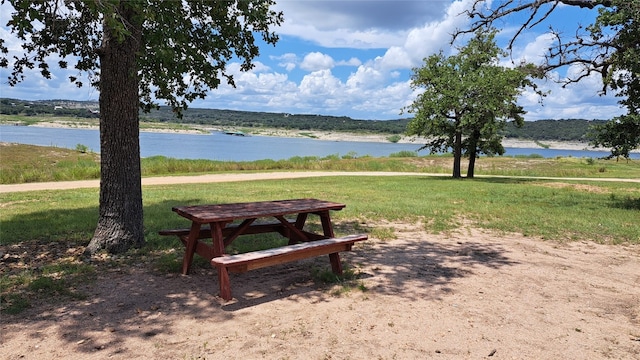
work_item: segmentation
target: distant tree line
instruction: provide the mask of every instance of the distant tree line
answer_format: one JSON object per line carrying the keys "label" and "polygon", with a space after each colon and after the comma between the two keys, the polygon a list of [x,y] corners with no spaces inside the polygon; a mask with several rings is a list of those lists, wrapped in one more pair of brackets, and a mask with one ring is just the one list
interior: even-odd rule
{"label": "distant tree line", "polygon": [[342,117],[319,115],[236,111],[232,110],[200,109],[190,108],[184,111],[182,119],[176,118],[169,108],[161,107],[140,118],[144,121],[161,122],[172,122],[220,126],[224,127],[269,128],[327,131],[345,131],[393,134],[402,134],[406,129],[409,119],[387,120],[359,120],[344,116]]}
{"label": "distant tree line", "polygon": [[534,140],[579,141],[587,142],[591,140],[589,137],[590,127],[606,123],[608,121],[602,120],[566,119],[560,120],[548,120],[530,121],[524,122],[523,126],[519,128],[510,123],[506,127],[504,136],[508,138],[517,138]]}
{"label": "distant tree line", "polygon": [[[195,124],[223,127],[264,128],[327,131],[341,131],[383,134],[405,134],[410,119],[384,120],[361,120],[344,117],[320,115],[275,113],[193,108],[185,110],[181,119],[176,117],[169,107],[161,107],[146,114],[141,114],[141,121]],[[502,134],[507,138],[514,138],[545,141],[589,141],[588,134],[591,126],[607,123],[603,120],[565,119],[561,120],[526,121],[520,129],[509,123]],[[49,115],[83,117],[96,117],[90,110],[98,107],[96,102],[84,102],[61,100],[30,101],[2,98],[0,102],[0,114],[33,116],[40,115]]]}
{"label": "distant tree line", "polygon": [[27,116],[50,115],[69,117],[92,118],[98,118],[99,114],[91,111],[98,108],[97,102],[81,102],[62,100],[30,101],[21,100],[6,98],[0,98],[0,114],[5,115],[18,115]]}

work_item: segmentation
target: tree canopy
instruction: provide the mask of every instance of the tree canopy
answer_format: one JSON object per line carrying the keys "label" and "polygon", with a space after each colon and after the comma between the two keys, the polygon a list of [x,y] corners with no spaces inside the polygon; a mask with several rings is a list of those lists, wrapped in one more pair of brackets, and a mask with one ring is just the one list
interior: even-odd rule
{"label": "tree canopy", "polygon": [[499,58],[504,54],[495,43],[495,30],[480,29],[465,47],[460,48],[458,54],[446,57],[441,52],[426,58],[422,67],[413,70],[412,87],[421,91],[417,98],[406,110],[416,115],[408,125],[408,134],[421,136],[428,139],[423,148],[428,148],[433,153],[442,152],[452,149],[454,156],[453,177],[461,177],[460,165],[462,156],[469,156],[468,177],[474,177],[475,158],[481,153],[492,155],[505,153],[501,141],[507,121],[511,120],[517,125],[522,125],[524,109],[516,103],[517,98],[526,86],[534,86],[529,79],[530,66],[524,64],[518,68],[506,68],[498,65]]}
{"label": "tree canopy", "polygon": [[[8,84],[13,86],[23,80],[25,69],[38,68],[43,78],[51,78],[50,65],[53,61],[61,68],[72,67],[89,75],[91,85],[98,87],[100,78],[100,58],[104,44],[103,32],[107,28],[113,30],[115,41],[121,41],[133,35],[134,29],[130,20],[124,18],[122,9],[127,8],[134,10],[139,21],[141,37],[136,58],[139,81],[141,105],[145,108],[154,107],[160,100],[177,109],[186,108],[189,102],[206,96],[208,90],[217,88],[223,79],[233,85],[233,75],[226,70],[230,60],[242,60],[241,70],[250,70],[253,66],[252,61],[260,52],[254,36],[258,32],[266,44],[275,44],[279,37],[270,29],[283,21],[282,14],[269,9],[275,2],[271,0],[242,0],[202,1],[198,0],[170,1],[159,0],[135,1],[110,0],[104,1],[45,1],[7,0],[15,8],[7,25],[13,34],[23,41],[23,54],[7,58],[8,50],[4,44],[4,39],[0,39],[0,51],[5,55],[0,58],[0,66],[13,68]],[[80,77],[71,76],[69,80],[80,86],[84,85]],[[62,59],[55,61],[52,57],[55,53]]]}
{"label": "tree canopy", "polygon": [[[273,0],[242,0],[208,1],[195,0],[169,1],[158,0],[46,1],[8,0],[13,9],[6,27],[23,42],[21,55],[10,56],[4,40],[0,38],[0,66],[13,69],[8,80],[10,85],[15,85],[24,79],[26,69],[38,68],[42,77],[51,78],[50,65],[55,62],[61,68],[73,67],[80,73],[88,73],[90,84],[100,90],[100,140],[101,162],[100,213],[96,231],[86,250],[91,253],[104,249],[110,252],[121,252],[144,243],[139,138],[139,109],[148,110],[157,106],[157,102],[164,101],[179,114],[192,100],[205,97],[208,90],[217,88],[223,79],[233,86],[233,74],[228,71],[227,64],[232,61],[241,61],[241,70],[251,70],[253,60],[260,52],[254,35],[259,34],[266,44],[275,44],[278,38],[271,28],[282,23],[282,14],[271,10]],[[71,76],[69,80],[80,86],[84,85],[80,76]]]}
{"label": "tree canopy", "polygon": [[[469,28],[460,30],[455,34],[454,38],[466,33],[472,33],[481,28],[493,25],[509,17],[525,15],[524,20],[512,37],[508,45],[509,51],[522,34],[535,27],[540,26],[561,6],[571,6],[598,11],[595,23],[587,25],[577,24],[575,33],[568,34],[552,27],[548,30],[554,40],[546,54],[544,63],[539,65],[539,70],[544,73],[570,66],[577,67],[580,71],[574,71],[561,80],[565,85],[578,82],[595,73],[601,75],[603,83],[602,92],[612,91],[622,99],[618,102],[627,108],[627,114],[620,118],[613,119],[611,125],[594,127],[595,145],[602,146],[612,146],[613,144],[603,139],[617,139],[616,149],[621,151],[620,155],[628,157],[628,151],[640,147],[640,136],[626,136],[620,132],[633,128],[632,134],[639,134],[640,130],[634,128],[640,106],[640,29],[638,25],[640,18],[640,2],[623,0],[502,0],[489,3],[483,0],[476,0],[466,14],[474,20]],[[631,119],[623,119],[628,115]]]}

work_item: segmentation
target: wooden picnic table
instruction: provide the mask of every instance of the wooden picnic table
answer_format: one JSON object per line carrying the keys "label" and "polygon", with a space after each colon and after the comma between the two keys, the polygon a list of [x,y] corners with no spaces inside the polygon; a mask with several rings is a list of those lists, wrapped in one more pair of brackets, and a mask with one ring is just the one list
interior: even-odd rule
{"label": "wooden picnic table", "polygon": [[[353,242],[367,239],[366,235],[354,236],[342,239],[334,239],[334,233],[329,211],[340,211],[347,205],[339,203],[315,199],[293,199],[285,200],[224,204],[183,206],[172,207],[173,211],[192,222],[190,229],[166,230],[159,232],[163,235],[177,235],[186,247],[181,272],[188,275],[195,252],[205,258],[218,268],[218,277],[221,295],[226,300],[231,299],[229,280],[227,270],[243,271],[325,253],[329,254],[333,272],[340,274],[342,270],[338,252],[351,249]],[[277,253],[265,251],[229,256],[225,255],[225,248],[241,235],[261,233],[277,232],[289,239],[289,247],[280,247]],[[304,227],[309,214],[320,216],[323,234],[306,231]],[[275,222],[263,223],[255,221],[264,218],[276,218]],[[210,243],[202,240],[207,238],[211,239]],[[299,243],[308,243],[307,247]]]}

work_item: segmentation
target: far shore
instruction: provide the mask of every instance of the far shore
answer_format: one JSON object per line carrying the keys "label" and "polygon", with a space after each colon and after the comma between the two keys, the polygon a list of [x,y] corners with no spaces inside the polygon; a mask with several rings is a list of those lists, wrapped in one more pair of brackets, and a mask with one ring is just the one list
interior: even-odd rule
{"label": "far shore", "polygon": [[[213,127],[194,124],[185,124],[183,129],[166,127],[166,124],[141,123],[141,132],[151,132],[197,134],[205,135],[218,131],[243,131],[250,136],[267,136],[297,138],[309,138],[328,141],[369,142],[389,143],[388,138],[393,134],[370,134],[346,132],[337,132],[310,130],[292,130],[272,128],[256,128],[246,131],[246,129]],[[532,148],[566,150],[584,150],[607,151],[608,149],[591,147],[587,142],[547,141],[540,141],[506,138],[502,141],[503,147],[514,148]],[[98,129],[97,122],[73,122],[61,120],[62,121],[41,121],[28,126],[59,128],[75,128]],[[413,143],[418,144],[425,143],[424,139],[403,135],[397,143]],[[639,149],[632,152],[640,152]]]}

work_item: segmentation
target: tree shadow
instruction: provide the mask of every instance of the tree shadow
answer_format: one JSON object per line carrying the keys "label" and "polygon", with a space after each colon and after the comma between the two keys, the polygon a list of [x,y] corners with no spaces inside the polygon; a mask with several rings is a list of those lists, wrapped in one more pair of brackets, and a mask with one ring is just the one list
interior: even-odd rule
{"label": "tree shadow", "polygon": [[[3,341],[9,341],[18,334],[25,323],[36,324],[39,330],[29,335],[34,342],[45,337],[57,337],[67,351],[88,354],[103,352],[105,356],[114,356],[128,351],[122,344],[128,338],[151,340],[158,336],[179,337],[179,329],[170,324],[178,318],[213,323],[222,323],[236,320],[243,313],[238,311],[285,298],[289,301],[310,303],[329,302],[334,298],[327,286],[314,281],[310,268],[330,268],[328,256],[324,256],[232,275],[231,282],[234,301],[225,304],[219,297],[216,271],[208,265],[195,267],[189,276],[154,271],[154,256],[128,258],[124,255],[117,258],[93,259],[91,263],[97,271],[97,279],[93,282],[79,285],[77,290],[87,295],[84,300],[45,301],[19,315],[3,316]],[[471,241],[437,241],[424,236],[384,241],[373,239],[355,244],[353,251],[341,254],[344,264],[353,268],[369,290],[377,294],[414,300],[437,299],[452,291],[451,284],[456,279],[473,276],[475,272],[483,268],[496,268],[516,264],[509,259],[505,249],[500,246]],[[145,214],[156,220],[145,223],[150,243],[160,238],[157,232],[163,228],[183,227],[185,222],[170,209],[177,204],[171,200],[145,206]],[[55,228],[74,232],[77,228],[76,219],[94,208],[60,210],[56,217],[64,221]],[[10,219],[2,226],[17,227],[26,223],[46,225],[47,215],[35,212],[17,219]],[[338,229],[366,230],[357,222],[343,222],[335,224]],[[47,253],[39,254],[30,253],[27,257],[42,258],[52,262],[64,254]],[[173,251],[181,255],[185,249],[177,239],[173,239]],[[45,241],[51,241],[65,234],[47,234]]]}
{"label": "tree shadow", "polygon": [[[507,252],[502,246],[466,240],[448,239],[441,241],[422,236],[385,241],[372,238],[366,241],[356,243],[352,251],[341,253],[341,258],[345,266],[353,269],[367,290],[380,294],[404,298],[412,300],[438,299],[443,295],[451,291],[450,285],[455,279],[473,276],[478,269],[487,268],[497,268],[518,264],[508,258]],[[236,311],[285,297],[313,303],[331,300],[330,291],[314,291],[325,290],[326,285],[315,282],[309,271],[310,268],[329,268],[329,257],[323,256],[312,259],[256,270],[241,274],[231,274],[231,283],[234,301],[221,306],[226,311]],[[339,232],[363,230],[367,232],[359,222],[341,222],[334,225]],[[444,236],[432,236],[439,239]]]}
{"label": "tree shadow", "polygon": [[441,295],[451,292],[450,284],[456,279],[473,276],[478,269],[487,268],[495,269],[505,266],[511,266],[518,263],[509,259],[504,248],[497,245],[487,244],[471,241],[449,241],[443,242],[426,239],[399,239],[392,241],[379,242],[369,244],[353,254],[352,259],[363,265],[366,273],[377,280],[372,290],[378,293],[406,298],[412,300],[439,299]]}
{"label": "tree shadow", "polygon": [[612,195],[611,200],[610,207],[625,210],[640,211],[640,197],[636,198],[629,196],[621,197]]}
{"label": "tree shadow", "polygon": [[[227,321],[233,317],[219,311],[219,302],[216,296],[215,275],[212,269],[197,269],[193,276],[183,276],[176,273],[163,273],[156,270],[157,256],[142,250],[115,256],[100,254],[89,259],[83,258],[82,249],[89,241],[97,218],[86,220],[88,213],[98,213],[95,207],[60,209],[54,214],[47,210],[6,217],[2,224],[0,251],[0,275],[3,279],[3,301],[14,296],[27,296],[32,305],[18,315],[2,314],[2,342],[8,342],[20,333],[22,325],[37,323],[42,330],[33,332],[29,337],[34,341],[53,336],[58,338],[70,352],[91,353],[104,350],[112,356],[124,351],[120,344],[127,338],[150,339],[160,334],[177,335],[167,322],[175,314],[203,321]],[[184,226],[185,221],[171,211],[171,207],[177,205],[174,201],[165,201],[145,206],[145,232],[149,248],[161,247],[176,252],[183,251],[183,245],[176,239],[165,240],[157,234],[160,229]],[[76,295],[71,297],[46,288],[42,295],[26,285],[4,287],[4,280],[23,277],[54,277]],[[73,280],[77,268],[91,266],[94,276],[88,276],[80,282]],[[61,269],[56,273],[50,274],[42,270],[51,266]],[[197,203],[199,199],[192,199],[192,203]],[[81,233],[83,239],[75,239]],[[71,233],[74,239],[68,239]]]}
{"label": "tree shadow", "polygon": [[506,176],[490,176],[476,175],[476,177],[469,179],[465,180],[471,181],[487,183],[494,184],[524,184],[528,183],[537,182],[541,179],[529,178],[521,178],[510,176],[504,175]]}

